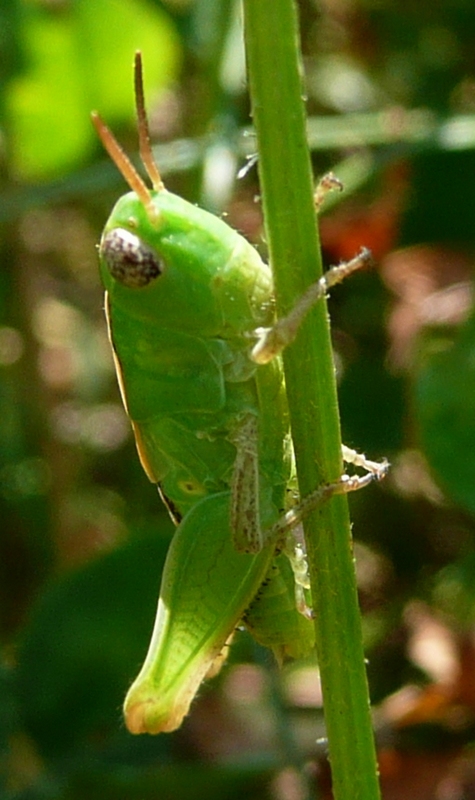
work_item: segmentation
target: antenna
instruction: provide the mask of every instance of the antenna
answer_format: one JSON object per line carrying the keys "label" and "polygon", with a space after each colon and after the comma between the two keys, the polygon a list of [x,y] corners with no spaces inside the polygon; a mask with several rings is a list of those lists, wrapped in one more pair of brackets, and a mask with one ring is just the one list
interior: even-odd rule
{"label": "antenna", "polygon": [[135,52],[134,69],[135,96],[136,104],[136,111],[138,122],[139,144],[140,156],[144,167],[152,183],[154,190],[159,191],[164,190],[164,185],[158,168],[153,156],[150,137],[150,133],[144,98],[143,77],[142,60],[141,51]]}
{"label": "antenna", "polygon": [[130,187],[137,195],[146,208],[153,211],[153,215],[156,216],[156,212],[149,189],[140,176],[124,151],[102,119],[97,112],[91,112],[91,118],[95,128],[106,150],[111,158]]}

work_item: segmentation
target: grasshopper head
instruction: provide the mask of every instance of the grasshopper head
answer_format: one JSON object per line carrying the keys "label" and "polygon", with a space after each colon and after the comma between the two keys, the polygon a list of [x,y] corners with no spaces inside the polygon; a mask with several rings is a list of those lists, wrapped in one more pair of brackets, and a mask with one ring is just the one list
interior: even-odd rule
{"label": "grasshopper head", "polygon": [[144,102],[141,58],[138,52],[135,59],[135,87],[141,159],[153,188],[149,189],[99,115],[93,113],[93,122],[106,149],[132,190],[118,201],[106,225],[100,246],[101,269],[103,282],[113,304],[142,319],[167,328],[229,339],[242,334],[268,322],[272,286],[269,268],[263,263],[254,248],[223,221],[166,190],[153,156]]}

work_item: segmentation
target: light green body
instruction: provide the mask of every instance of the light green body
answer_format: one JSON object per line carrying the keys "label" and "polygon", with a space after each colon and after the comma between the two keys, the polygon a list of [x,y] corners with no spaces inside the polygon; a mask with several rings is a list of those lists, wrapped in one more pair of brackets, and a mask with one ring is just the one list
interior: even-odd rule
{"label": "light green body", "polygon": [[[288,423],[281,365],[278,359],[260,368],[248,358],[254,330],[273,321],[272,275],[255,250],[245,239],[221,220],[166,191],[152,193],[160,214],[155,229],[139,200],[132,192],[119,200],[105,228],[101,250],[101,274],[106,289],[111,339],[119,366],[124,400],[137,440],[140,457],[150,479],[160,484],[161,490],[182,517],[201,498],[230,488],[236,455],[236,446],[230,441],[247,414],[258,419],[260,493],[266,526],[283,507],[283,494],[288,476]],[[164,272],[146,286],[130,288],[114,278],[107,267],[104,244],[110,231],[119,228],[139,234],[142,242],[152,248],[164,261]]]}
{"label": "light green body", "polygon": [[132,732],[167,732],[179,726],[203,678],[219,663],[221,652],[243,618],[257,640],[273,648],[279,658],[307,654],[313,643],[313,624],[296,611],[293,574],[289,564],[271,567],[277,543],[272,541],[259,552],[246,553],[246,533],[238,529],[257,511],[261,530],[271,526],[283,512],[291,462],[287,406],[280,357],[260,366],[249,357],[257,329],[273,322],[272,274],[253,247],[226,223],[165,190],[151,193],[155,210],[152,215],[133,192],[119,199],[105,228],[100,249],[102,279],[106,290],[106,305],[110,334],[124,403],[132,423],[140,459],[150,479],[157,483],[178,527],[167,557],[153,636],[144,666],[128,693],[124,706],[127,725]]}

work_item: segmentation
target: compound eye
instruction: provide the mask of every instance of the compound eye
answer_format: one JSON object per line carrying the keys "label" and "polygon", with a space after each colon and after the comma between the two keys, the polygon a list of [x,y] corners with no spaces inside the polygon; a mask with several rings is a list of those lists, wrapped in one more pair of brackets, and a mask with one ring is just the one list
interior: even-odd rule
{"label": "compound eye", "polygon": [[154,280],[164,272],[165,267],[164,263],[153,249],[142,241],[137,235],[125,229],[117,228],[108,232],[101,242],[100,253],[113,278],[129,288],[140,288],[144,287]]}

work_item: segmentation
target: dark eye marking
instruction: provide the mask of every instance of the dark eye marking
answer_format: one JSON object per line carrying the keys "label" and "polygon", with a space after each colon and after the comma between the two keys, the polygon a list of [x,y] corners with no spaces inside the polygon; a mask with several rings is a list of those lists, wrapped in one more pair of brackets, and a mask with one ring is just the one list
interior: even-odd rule
{"label": "dark eye marking", "polygon": [[100,253],[112,276],[121,283],[130,288],[140,288],[145,286],[162,274],[165,267],[164,263],[153,249],[146,244],[135,234],[125,229],[117,228],[108,232],[101,242]]}

